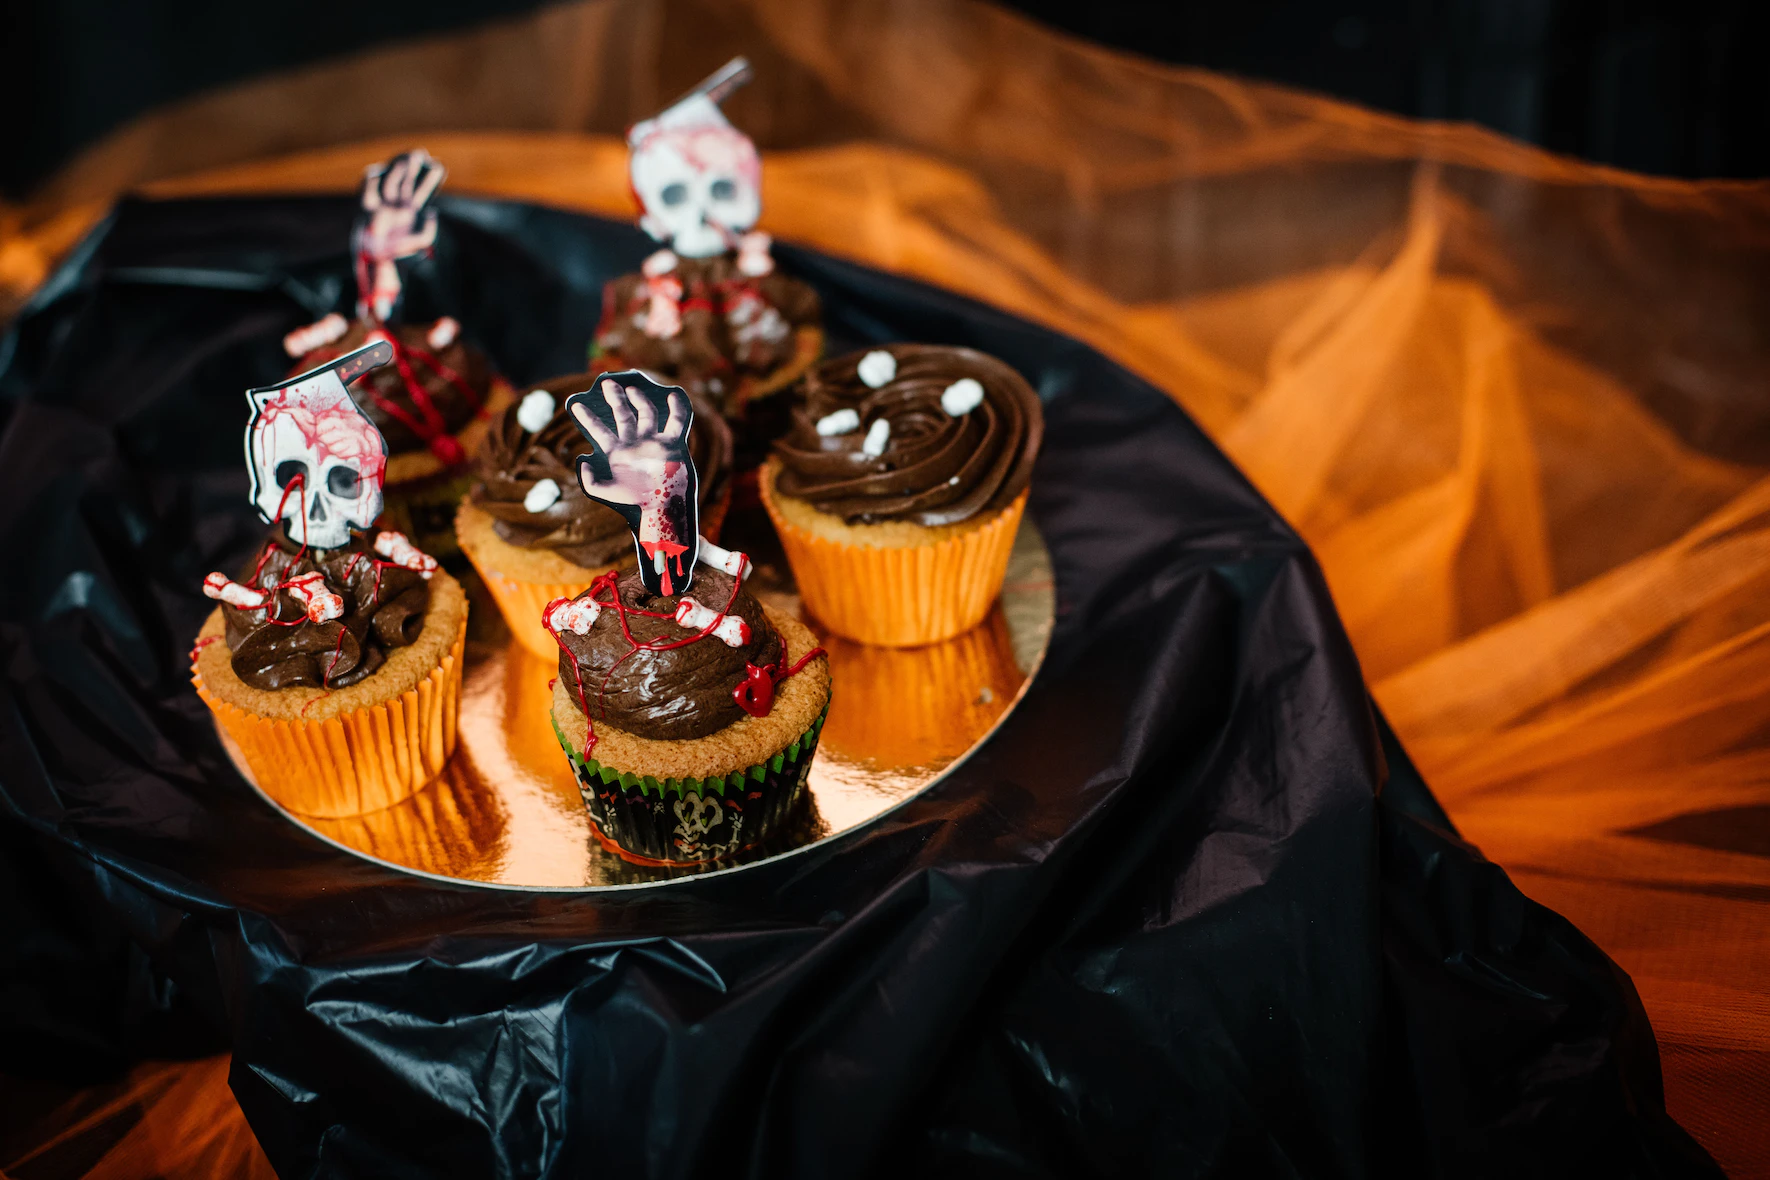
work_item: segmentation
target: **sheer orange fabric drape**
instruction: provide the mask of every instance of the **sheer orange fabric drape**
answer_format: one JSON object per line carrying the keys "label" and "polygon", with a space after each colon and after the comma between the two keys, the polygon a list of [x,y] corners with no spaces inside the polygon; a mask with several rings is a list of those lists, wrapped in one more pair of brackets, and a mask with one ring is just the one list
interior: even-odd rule
{"label": "sheer orange fabric drape", "polygon": [[[740,50],[756,59],[763,77],[730,109],[768,145],[764,226],[781,237],[941,284],[1074,334],[1170,391],[1315,547],[1378,701],[1460,829],[1536,898],[1568,915],[1632,974],[1659,1033],[1671,1110],[1736,1176],[1770,1176],[1770,697],[1770,186],[1649,180],[1558,159],[1472,128],[1414,124],[1283,90],[1139,63],[1074,44],[990,7],[940,0],[643,5],[610,0],[535,17],[535,42],[578,11],[583,61],[536,57],[539,87],[602,68],[635,45],[594,29],[649,28],[655,60],[618,99],[585,100],[564,125],[612,130]],[[398,134],[152,181],[157,194],[349,189],[365,163],[422,139],[451,169],[450,188],[628,216],[620,141],[513,118],[523,132],[436,132],[484,120],[444,113],[381,128]],[[0,279],[21,292],[101,211],[108,188],[158,172],[96,154],[78,186],[0,213]],[[516,23],[399,52],[518,54],[525,41]],[[254,85],[254,102],[313,90],[309,74]],[[164,114],[161,135],[221,104],[219,95]],[[240,135],[234,159],[261,156],[290,137]],[[375,56],[322,68],[374,76]],[[174,1153],[148,1171],[196,1175]],[[219,1087],[222,1071],[202,1065],[191,1076]]]}

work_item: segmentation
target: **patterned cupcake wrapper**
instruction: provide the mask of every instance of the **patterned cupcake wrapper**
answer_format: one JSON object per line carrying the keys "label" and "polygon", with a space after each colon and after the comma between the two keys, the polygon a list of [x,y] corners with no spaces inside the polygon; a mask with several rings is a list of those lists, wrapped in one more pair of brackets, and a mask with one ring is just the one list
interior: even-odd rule
{"label": "patterned cupcake wrapper", "polygon": [[277,720],[260,717],[219,698],[205,683],[194,660],[192,682],[225,734],[239,750],[258,787],[288,811],[321,819],[355,816],[397,805],[442,773],[457,744],[465,619],[450,650],[426,678],[401,696],[339,716],[320,720]]}
{"label": "patterned cupcake wrapper", "polygon": [[[615,566],[586,569],[581,580],[570,583],[533,582],[510,578],[496,571],[469,547],[464,545],[459,548],[478,573],[497,605],[514,638],[526,649],[544,662],[551,663],[558,659],[557,643],[541,623],[542,613],[547,604],[559,597],[576,597],[598,576]],[[730,500],[729,491],[706,507],[702,519],[702,534],[716,541]]]}
{"label": "patterned cupcake wrapper", "polygon": [[795,527],[779,511],[766,480],[761,495],[782,542],[806,608],[832,632],[863,643],[902,648],[937,642],[964,633],[982,621],[1001,591],[1012,547],[1028,499],[1025,491],[991,521],[979,527],[927,545],[905,548],[884,548],[838,542]]}
{"label": "patterned cupcake wrapper", "polygon": [[827,707],[804,733],[767,761],[723,777],[662,780],[618,771],[582,754],[554,725],[555,735],[573,765],[582,798],[600,840],[611,852],[632,863],[662,865],[706,864],[740,855],[789,825],[806,793],[805,784],[827,714]]}

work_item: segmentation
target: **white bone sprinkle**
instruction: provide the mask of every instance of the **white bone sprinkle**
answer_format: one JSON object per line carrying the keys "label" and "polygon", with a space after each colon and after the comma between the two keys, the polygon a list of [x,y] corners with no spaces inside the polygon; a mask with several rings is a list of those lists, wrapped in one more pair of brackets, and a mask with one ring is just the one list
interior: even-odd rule
{"label": "white bone sprinkle", "polygon": [[675,622],[686,629],[699,632],[713,624],[715,619],[721,619],[711,633],[731,647],[739,647],[749,642],[750,634],[747,624],[736,615],[727,615],[722,618],[715,612],[690,597],[679,598],[675,614]]}
{"label": "white bone sprinkle", "polygon": [[302,605],[309,620],[315,623],[324,623],[341,617],[344,609],[342,597],[327,589],[322,573],[315,571],[300,576],[282,584],[280,589],[287,591]]}
{"label": "white bone sprinkle", "polygon": [[601,605],[587,598],[556,601],[549,609],[545,624],[554,632],[568,630],[578,635],[584,635],[588,633],[599,617],[602,609]]}
{"label": "white bone sprinkle", "polygon": [[231,580],[219,572],[213,572],[204,579],[203,591],[206,596],[240,609],[261,609],[265,604],[268,596],[262,591],[253,589]]}
{"label": "white bone sprinkle", "polygon": [[553,417],[556,410],[556,401],[552,394],[545,390],[536,389],[525,395],[517,408],[516,417],[518,424],[526,431],[532,434],[537,433],[543,429]]}
{"label": "white bone sprinkle", "polygon": [[857,367],[857,375],[868,387],[878,389],[891,381],[896,377],[897,363],[893,354],[884,350],[873,350],[864,355]]}
{"label": "white bone sprinkle", "polygon": [[453,343],[459,335],[461,326],[453,317],[443,316],[434,323],[426,337],[430,349],[443,349]]}
{"label": "white bone sprinkle", "polygon": [[862,453],[870,458],[876,458],[883,454],[888,445],[890,436],[890,425],[887,419],[881,418],[874,421],[863,442]]}
{"label": "white bone sprinkle", "polygon": [[419,550],[401,533],[393,531],[378,532],[374,545],[375,551],[396,564],[419,573],[425,580],[429,580],[438,568],[438,561]]}
{"label": "white bone sprinkle", "polygon": [[744,553],[723,549],[701,537],[697,557],[698,562],[720,570],[735,577],[749,578],[754,566]]}
{"label": "white bone sprinkle", "polygon": [[850,407],[836,411],[819,419],[816,424],[816,430],[819,435],[826,437],[843,435],[858,429],[861,421],[858,412]]}
{"label": "white bone sprinkle", "polygon": [[298,358],[317,348],[342,338],[348,330],[348,323],[343,316],[337,313],[330,313],[318,321],[288,333],[283,342],[286,353],[292,357]]}
{"label": "white bone sprinkle", "polygon": [[530,513],[541,513],[553,506],[561,497],[561,492],[557,482],[550,478],[539,479],[524,497],[523,506]]}
{"label": "white bone sprinkle", "polygon": [[762,277],[772,272],[775,265],[770,252],[772,243],[771,236],[759,230],[745,234],[740,238],[736,264],[739,271],[748,277]]}
{"label": "white bone sprinkle", "polygon": [[656,278],[674,271],[679,263],[678,256],[671,250],[666,248],[653,252],[642,264],[641,271],[646,278]]}
{"label": "white bone sprinkle", "polygon": [[967,377],[954,382],[945,389],[941,396],[942,407],[949,416],[956,417],[962,416],[980,405],[984,397],[984,388],[977,380]]}

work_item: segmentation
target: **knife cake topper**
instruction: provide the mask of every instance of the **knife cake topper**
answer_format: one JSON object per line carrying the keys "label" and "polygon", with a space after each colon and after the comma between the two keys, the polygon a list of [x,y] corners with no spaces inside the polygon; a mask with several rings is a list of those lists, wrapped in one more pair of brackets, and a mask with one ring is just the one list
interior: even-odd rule
{"label": "knife cake topper", "polygon": [[246,461],[251,474],[250,499],[265,523],[281,520],[290,541],[317,549],[334,549],[349,543],[351,527],[368,530],[382,511],[387,444],[374,423],[356,404],[345,388],[358,377],[393,360],[393,347],[382,339],[276,385],[245,391],[252,412],[245,436]]}
{"label": "knife cake topper", "polygon": [[433,249],[437,232],[437,213],[428,204],[447,173],[441,164],[420,147],[366,169],[360,192],[361,209],[353,229],[353,250],[358,291],[357,317],[380,323],[392,322],[401,302],[403,288],[397,263]]}
{"label": "knife cake topper", "polygon": [[649,593],[677,597],[690,589],[702,543],[698,533],[698,476],[687,442],[694,415],[687,393],[680,387],[661,385],[636,369],[601,376],[593,390],[573,394],[565,403],[580,432],[594,445],[594,453],[577,457],[578,483],[586,496],[615,510],[625,519],[634,537],[641,576]]}
{"label": "knife cake topper", "polygon": [[628,133],[630,182],[643,208],[641,227],[680,256],[692,258],[712,257],[735,247],[760,216],[760,160],[753,142],[728,121],[717,104],[752,77],[747,59],[738,56],[661,114],[632,126]]}

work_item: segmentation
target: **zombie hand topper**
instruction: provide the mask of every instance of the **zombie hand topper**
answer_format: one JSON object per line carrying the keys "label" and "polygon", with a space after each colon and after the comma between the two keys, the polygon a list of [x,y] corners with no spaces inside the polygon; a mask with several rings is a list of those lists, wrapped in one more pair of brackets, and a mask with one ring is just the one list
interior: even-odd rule
{"label": "zombie hand topper", "polygon": [[423,253],[434,245],[437,227],[436,212],[426,206],[445,176],[443,166],[419,148],[367,169],[361,189],[361,208],[353,233],[358,289],[358,317],[388,323],[397,309],[403,288],[397,266],[398,260]]}
{"label": "zombie hand topper", "polygon": [[635,369],[602,377],[594,390],[574,394],[566,403],[581,432],[595,446],[595,454],[577,457],[579,485],[586,496],[621,513],[634,534],[642,580],[650,593],[671,596],[685,594],[692,584],[700,543],[698,532],[698,476],[687,445],[694,412],[683,388],[661,386]]}
{"label": "zombie hand topper", "polygon": [[383,339],[274,386],[247,390],[246,396],[252,411],[245,437],[246,458],[252,481],[250,499],[266,523],[282,519],[290,541],[317,549],[339,548],[349,542],[351,528],[368,529],[382,510],[386,444],[377,427],[357,406],[345,388],[351,381],[392,360],[393,348]]}
{"label": "zombie hand topper", "polygon": [[643,209],[641,225],[652,237],[669,245],[679,256],[696,258],[715,256],[737,245],[740,236],[754,225],[760,214],[760,162],[754,143],[727,121],[717,104],[750,77],[749,64],[737,57],[660,115],[637,124],[628,132],[630,180]]}

